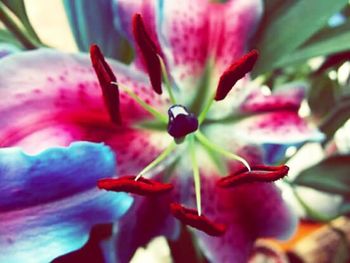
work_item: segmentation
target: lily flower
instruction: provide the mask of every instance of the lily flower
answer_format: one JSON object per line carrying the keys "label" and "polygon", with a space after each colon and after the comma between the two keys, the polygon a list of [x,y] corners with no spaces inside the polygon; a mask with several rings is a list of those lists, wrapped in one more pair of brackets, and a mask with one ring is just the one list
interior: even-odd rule
{"label": "lily flower", "polygon": [[[137,57],[132,67],[111,60],[107,62],[96,45],[91,48],[92,69],[89,57],[81,54],[66,54],[51,50],[30,51],[6,57],[0,61],[0,95],[7,100],[0,107],[0,146],[5,147],[16,146],[32,153],[54,146],[66,146],[75,141],[103,142],[115,151],[119,176],[112,178],[88,177],[97,181],[98,187],[109,191],[134,193],[134,203],[126,215],[115,223],[115,237],[116,257],[121,262],[128,262],[137,248],[145,244],[154,236],[163,235],[175,239],[179,232],[179,221],[190,226],[206,256],[213,262],[247,262],[256,239],[260,237],[272,237],[285,238],[291,235],[296,223],[296,219],[283,200],[273,181],[286,176],[288,169],[285,165],[273,167],[262,164],[266,154],[260,144],[265,143],[291,145],[317,139],[321,135],[297,114],[303,95],[303,88],[297,86],[292,89],[283,89],[276,94],[266,95],[255,85],[251,84],[247,75],[258,57],[258,52],[253,50],[245,55],[246,42],[254,28],[262,9],[260,1],[228,1],[222,4],[197,0],[177,2],[169,1],[119,1],[115,4],[120,26],[125,29],[126,36],[134,38]],[[112,210],[109,203],[98,206],[105,214]],[[116,193],[100,192],[116,198]],[[65,185],[69,184],[69,179],[63,174]],[[37,186],[32,185],[34,197]],[[80,173],[72,173],[80,178]]]}

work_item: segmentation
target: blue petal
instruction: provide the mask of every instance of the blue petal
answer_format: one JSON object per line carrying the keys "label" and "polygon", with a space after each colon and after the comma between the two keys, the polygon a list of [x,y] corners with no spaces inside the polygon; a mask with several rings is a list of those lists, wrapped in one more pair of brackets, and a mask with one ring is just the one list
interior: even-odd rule
{"label": "blue petal", "polygon": [[132,203],[132,198],[125,194],[110,193],[98,190],[95,185],[98,178],[115,176],[115,157],[110,149],[102,144],[81,142],[72,144],[69,148],[54,148],[47,150],[36,156],[28,156],[18,148],[0,148],[0,245],[1,249],[0,262],[25,262],[46,263],[58,256],[80,248],[87,241],[90,229],[94,224],[111,222],[119,218],[128,210]]}
{"label": "blue petal", "polygon": [[125,62],[131,61],[130,60],[132,53],[130,46],[126,40],[113,26],[113,21],[112,0],[102,0],[98,1],[94,0],[64,0],[64,5],[72,31],[78,46],[81,51],[88,51],[92,43],[95,43],[99,45],[106,56],[118,59]]}

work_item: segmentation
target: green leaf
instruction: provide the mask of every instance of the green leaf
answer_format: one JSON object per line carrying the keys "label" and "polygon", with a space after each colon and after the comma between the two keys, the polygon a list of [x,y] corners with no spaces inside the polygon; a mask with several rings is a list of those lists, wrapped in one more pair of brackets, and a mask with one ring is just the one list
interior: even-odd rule
{"label": "green leaf", "polygon": [[349,214],[350,212],[350,201],[346,202],[342,204],[341,205],[339,209],[339,214],[342,215]]}
{"label": "green leaf", "polygon": [[1,0],[18,18],[22,23],[28,34],[34,39],[38,42],[41,43],[40,39],[39,38],[33,28],[30,22],[26,12],[25,5],[23,0]]}
{"label": "green leaf", "polygon": [[324,55],[329,55],[348,50],[350,50],[350,23],[348,23],[342,32],[336,29],[327,31],[328,34],[325,33],[319,36],[321,38],[312,41],[307,45],[286,56],[275,64],[276,67],[282,67],[286,65],[289,65],[312,58],[312,57]]}
{"label": "green leaf", "polygon": [[7,30],[3,29],[0,29],[0,43],[3,42],[11,44],[16,46],[22,48],[22,46],[18,41],[13,35],[12,33]]}
{"label": "green leaf", "polygon": [[261,55],[255,67],[254,73],[255,75],[266,72],[277,67],[278,63],[287,55],[289,55],[296,49],[309,39],[313,35],[326,25],[329,18],[334,14],[342,9],[348,2],[348,0],[307,0],[294,1],[294,2],[289,8],[285,8],[268,27],[257,45]]}
{"label": "green leaf", "polygon": [[23,27],[18,25],[17,21],[14,20],[10,10],[6,7],[2,1],[0,1],[0,20],[5,27],[10,31],[23,46],[24,47],[28,49],[34,49],[38,47],[38,45],[37,41],[28,35],[28,33],[24,31]]}
{"label": "green leaf", "polygon": [[337,156],[329,157],[329,158],[312,167],[301,172],[298,176],[293,183],[299,185],[310,187],[314,189],[324,191],[330,193],[344,195],[350,195],[350,155],[339,155]]}
{"label": "green leaf", "polygon": [[311,88],[308,95],[308,102],[311,109],[312,113],[318,117],[323,117],[333,109],[336,103],[338,92],[338,87],[337,83],[332,80],[326,75],[322,75],[311,80]]}
{"label": "green leaf", "polygon": [[328,138],[331,138],[334,134],[350,117],[350,99],[342,99],[344,100],[339,103],[337,103],[336,107],[332,110],[330,112],[324,119],[321,124],[319,128],[322,132],[326,134]]}

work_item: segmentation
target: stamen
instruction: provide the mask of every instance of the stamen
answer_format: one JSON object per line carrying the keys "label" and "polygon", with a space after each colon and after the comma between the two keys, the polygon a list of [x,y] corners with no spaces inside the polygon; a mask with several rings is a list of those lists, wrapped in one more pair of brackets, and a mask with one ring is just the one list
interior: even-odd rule
{"label": "stamen", "polygon": [[175,142],[172,142],[158,157],[149,164],[136,176],[135,181],[139,180],[143,175],[152,169],[160,163],[174,150],[176,146]]}
{"label": "stamen", "polygon": [[172,91],[172,87],[170,83],[167,70],[164,62],[161,56],[157,55],[160,62],[162,75],[163,76],[163,80],[165,84],[165,86],[168,92],[170,99],[170,100],[172,104],[176,104],[176,100]]}
{"label": "stamen", "polygon": [[170,191],[174,188],[172,184],[164,183],[156,182],[158,181],[142,178],[138,181],[135,180],[135,176],[124,176],[122,177],[113,179],[113,178],[100,179],[97,184],[99,189],[103,189],[108,191],[123,192],[127,192],[142,195],[152,195],[165,193]]}
{"label": "stamen", "polygon": [[218,187],[226,188],[235,186],[248,183],[261,182],[272,182],[282,178],[288,174],[289,168],[285,165],[277,166],[257,165],[253,165],[251,171],[248,171],[244,168],[243,168],[231,175],[221,178],[217,183]]}
{"label": "stamen", "polygon": [[179,105],[174,105],[169,108],[168,113],[169,120],[168,123],[168,133],[176,139],[178,139],[184,137],[189,134],[192,133],[198,129],[198,121],[196,117],[193,113],[188,112],[188,111],[185,106]]}
{"label": "stamen", "polygon": [[215,223],[211,221],[206,217],[202,215],[200,216],[196,210],[183,207],[183,206],[177,203],[171,203],[170,206],[170,210],[173,215],[182,222],[187,225],[191,226],[208,234],[208,235],[215,236],[221,236],[225,233],[227,228],[225,224]]}
{"label": "stamen", "polygon": [[223,100],[227,95],[236,83],[239,80],[244,77],[245,74],[251,71],[255,64],[257,60],[259,55],[257,50],[253,50],[243,56],[237,61],[227,68],[221,76],[218,85],[215,97],[215,100],[218,101]]}
{"label": "stamen", "polygon": [[199,124],[203,124],[202,123],[205,119],[205,118],[211,107],[213,102],[214,102],[214,94],[212,97],[211,95],[203,110],[200,114],[198,118]]}
{"label": "stamen", "polygon": [[195,134],[195,135],[198,140],[205,146],[214,151],[217,152],[230,159],[236,160],[241,162],[248,170],[249,171],[251,171],[251,169],[247,161],[243,158],[237,155],[227,151],[219,146],[214,144],[208,139],[199,131]]}
{"label": "stamen", "polygon": [[200,178],[199,169],[195,154],[195,150],[194,147],[195,147],[194,143],[194,139],[193,134],[190,138],[190,146],[189,144],[190,149],[191,163],[192,163],[193,175],[195,187],[196,201],[197,208],[198,212],[198,215],[201,216],[201,195]]}
{"label": "stamen", "polygon": [[95,71],[99,81],[103,96],[105,105],[108,111],[111,121],[121,126],[121,118],[119,106],[120,105],[119,98],[119,93],[118,86],[112,85],[112,82],[116,83],[116,78],[107,62],[106,62],[102,53],[97,45],[92,45],[90,48],[90,55],[93,67]]}
{"label": "stamen", "polygon": [[134,14],[132,23],[134,37],[137,44],[140,49],[146,67],[149,75],[150,81],[155,92],[162,95],[161,80],[161,64],[158,58],[158,54],[160,54],[155,44],[152,40],[147,32],[141,14]]}
{"label": "stamen", "polygon": [[162,122],[166,124],[168,123],[167,117],[151,106],[149,105],[144,101],[134,92],[129,88],[121,83],[113,82],[110,83],[117,86],[118,86],[124,91],[132,98],[144,109],[152,115],[157,119]]}

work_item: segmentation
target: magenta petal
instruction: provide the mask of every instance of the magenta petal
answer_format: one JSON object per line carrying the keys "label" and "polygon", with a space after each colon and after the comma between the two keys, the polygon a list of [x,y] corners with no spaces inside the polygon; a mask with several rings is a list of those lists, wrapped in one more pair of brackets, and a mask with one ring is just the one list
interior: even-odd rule
{"label": "magenta petal", "polygon": [[116,246],[116,252],[117,262],[129,262],[137,249],[142,246],[146,246],[154,237],[161,236],[165,236],[171,240],[177,239],[179,232],[179,222],[170,214],[169,207],[169,202],[171,202],[171,197],[168,193],[161,196],[150,196],[146,198],[136,196],[134,204],[128,212],[116,225],[118,236],[117,234],[115,242]]}

